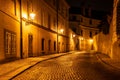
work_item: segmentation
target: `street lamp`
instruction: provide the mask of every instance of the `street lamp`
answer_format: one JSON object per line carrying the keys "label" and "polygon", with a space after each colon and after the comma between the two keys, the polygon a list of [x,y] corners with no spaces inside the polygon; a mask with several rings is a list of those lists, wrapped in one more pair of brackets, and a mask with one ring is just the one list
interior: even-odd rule
{"label": "street lamp", "polygon": [[31,12],[33,13],[30,13],[30,18],[32,21],[35,17],[35,13]]}
{"label": "street lamp", "polygon": [[72,35],[73,39],[76,35],[74,34]]}
{"label": "street lamp", "polygon": [[93,39],[91,39],[89,40],[91,44],[93,43]]}
{"label": "street lamp", "polygon": [[84,40],[83,36],[82,38],[81,36],[80,40]]}
{"label": "street lamp", "polygon": [[31,21],[34,20],[36,15],[36,14],[32,12],[32,14],[31,12],[29,18],[26,17],[28,16],[24,14],[22,17],[23,20],[27,23],[33,22]]}

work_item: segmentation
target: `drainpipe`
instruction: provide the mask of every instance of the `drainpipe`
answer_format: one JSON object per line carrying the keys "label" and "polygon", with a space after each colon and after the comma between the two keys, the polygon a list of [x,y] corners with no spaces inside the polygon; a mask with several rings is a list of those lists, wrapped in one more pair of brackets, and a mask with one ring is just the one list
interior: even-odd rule
{"label": "drainpipe", "polygon": [[56,0],[56,10],[57,14],[56,12],[57,16],[56,14],[57,20],[57,25],[56,23],[57,29],[57,53],[59,53],[59,49],[58,51],[59,45],[59,41],[58,43],[59,39],[58,41],[59,37],[58,28],[58,20],[59,22],[58,17],[59,17],[58,13],[59,9],[58,11],[59,5],[59,0]]}
{"label": "drainpipe", "polygon": [[20,2],[20,58],[23,59],[23,44],[22,31],[22,0],[20,0],[19,4]]}

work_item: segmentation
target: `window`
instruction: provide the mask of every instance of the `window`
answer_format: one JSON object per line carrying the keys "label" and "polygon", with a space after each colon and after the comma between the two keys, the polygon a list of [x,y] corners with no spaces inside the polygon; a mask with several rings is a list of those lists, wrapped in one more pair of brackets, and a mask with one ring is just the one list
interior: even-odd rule
{"label": "window", "polygon": [[55,31],[57,27],[57,23],[56,18],[54,18],[53,23],[53,24]]}
{"label": "window", "polygon": [[6,57],[14,57],[16,53],[16,34],[13,32],[12,32],[5,30],[5,35],[4,33],[5,39],[5,44],[4,42],[5,46],[5,53]]}
{"label": "window", "polygon": [[41,8],[41,24],[43,27],[43,12]]}
{"label": "window", "polygon": [[68,9],[66,9],[66,17],[68,17]]}
{"label": "window", "polygon": [[51,40],[49,40],[48,43],[48,50],[50,51]]}
{"label": "window", "polygon": [[90,10],[86,9],[85,10],[85,16],[87,16],[88,18],[89,12],[88,11]]}
{"label": "window", "polygon": [[42,38],[42,51],[44,51],[44,38]]}
{"label": "window", "polygon": [[76,16],[72,16],[72,20],[76,20]]}
{"label": "window", "polygon": [[83,22],[83,18],[81,18],[81,22]]}
{"label": "window", "polygon": [[16,0],[12,0],[13,4],[13,9],[15,16],[16,14]]}
{"label": "window", "polygon": [[58,51],[60,51],[60,46],[61,48],[60,43],[60,42],[58,42]]}
{"label": "window", "polygon": [[48,27],[50,30],[51,26],[51,17],[49,13],[48,15]]}
{"label": "window", "polygon": [[89,37],[92,38],[92,32],[90,30],[90,33]]}
{"label": "window", "polygon": [[92,20],[91,21],[90,19],[89,24],[92,24]]}
{"label": "window", "polygon": [[83,30],[81,30],[80,33],[81,36],[83,36]]}
{"label": "window", "polygon": [[45,26],[45,15],[46,17],[44,10],[45,9],[41,9],[41,25],[44,26]]}
{"label": "window", "polygon": [[99,33],[95,32],[95,36],[96,35]]}
{"label": "window", "polygon": [[32,34],[28,34],[28,56],[31,57],[33,56],[33,35]]}
{"label": "window", "polygon": [[56,0],[53,0],[53,3],[56,7]]}
{"label": "window", "polygon": [[62,5],[61,9],[61,13],[64,14],[64,9]]}
{"label": "window", "polygon": [[29,15],[29,8],[30,4],[29,6],[29,1],[27,1],[27,18]]}
{"label": "window", "polygon": [[54,41],[54,51],[56,51],[56,41]]}
{"label": "window", "polygon": [[63,45],[64,45],[63,41],[62,44]]}
{"label": "window", "polygon": [[60,1],[57,1],[58,10],[60,11],[61,10],[61,6]]}

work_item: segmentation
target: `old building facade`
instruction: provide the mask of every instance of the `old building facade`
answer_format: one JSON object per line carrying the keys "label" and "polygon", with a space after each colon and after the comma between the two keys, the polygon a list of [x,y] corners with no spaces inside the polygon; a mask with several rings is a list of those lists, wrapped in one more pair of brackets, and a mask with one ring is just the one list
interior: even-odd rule
{"label": "old building facade", "polygon": [[78,50],[94,50],[94,46],[96,46],[92,43],[94,42],[93,37],[94,36],[99,32],[99,29],[97,27],[100,23],[101,20],[93,18],[92,16],[92,12],[91,8],[85,7],[86,6],[82,7],[82,8],[75,11],[76,12],[71,12],[70,15],[70,26],[73,30],[77,34],[79,35],[78,40],[76,42],[76,46]]}
{"label": "old building facade", "polygon": [[49,54],[59,52],[64,52],[69,51],[68,46],[69,45],[68,40],[70,39],[68,35],[69,33],[68,29],[69,29],[68,21],[69,15],[68,11],[69,9],[69,5],[64,1],[66,0],[0,0],[0,3],[5,5],[0,5],[0,36],[0,48],[0,61],[5,59],[14,58],[22,58],[38,56],[46,54]]}

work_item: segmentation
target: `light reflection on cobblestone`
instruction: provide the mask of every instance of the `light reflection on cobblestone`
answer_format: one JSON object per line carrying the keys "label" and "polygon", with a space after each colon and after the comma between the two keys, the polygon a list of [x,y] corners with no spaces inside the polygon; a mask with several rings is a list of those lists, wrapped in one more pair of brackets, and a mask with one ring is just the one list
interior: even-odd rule
{"label": "light reflection on cobblestone", "polygon": [[100,63],[95,56],[92,56],[88,54],[84,55],[85,54],[73,54],[65,56],[64,56],[54,59],[53,59],[46,61],[40,63],[21,74],[15,78],[13,79],[16,80],[120,80],[119,75],[120,77],[120,72],[110,71],[113,70],[109,67],[107,67]]}

